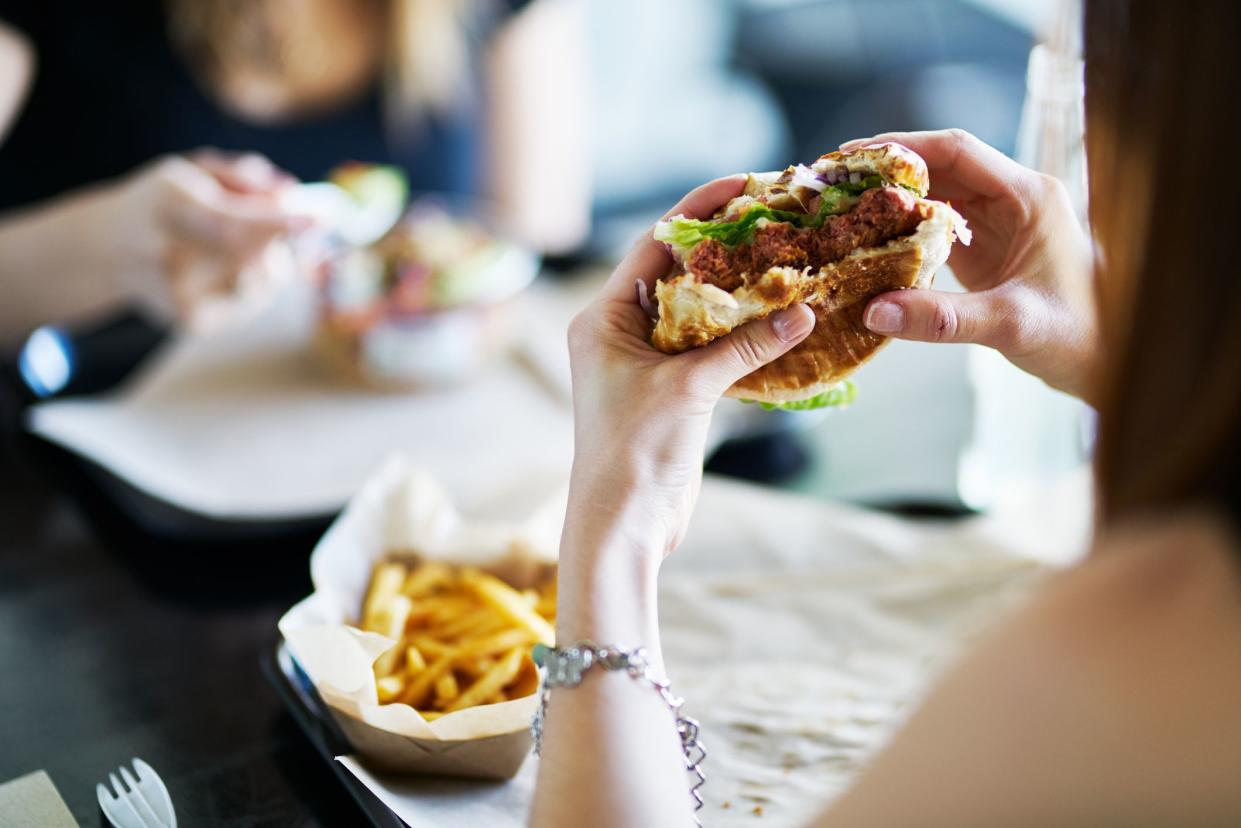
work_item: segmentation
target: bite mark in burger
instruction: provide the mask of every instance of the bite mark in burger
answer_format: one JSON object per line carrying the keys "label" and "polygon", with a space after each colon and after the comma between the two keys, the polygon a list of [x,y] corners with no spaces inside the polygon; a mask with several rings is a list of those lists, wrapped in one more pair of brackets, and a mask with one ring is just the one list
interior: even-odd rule
{"label": "bite mark in burger", "polygon": [[809,167],[799,165],[778,173],[750,174],[744,191],[708,220],[676,216],[657,225],[654,238],[665,243],[674,256],[674,266],[657,284],[658,319],[652,337],[653,346],[669,354],[704,345],[743,324],[799,302],[807,303],[817,316],[814,331],[790,352],[737,382],[727,394],[773,406],[807,408],[844,404],[853,399],[852,385],[844,380],[888,340],[866,329],[861,317],[868,300],[890,290],[928,287],[955,239],[970,243],[965,221],[947,204],[925,199],[929,186],[926,165],[914,152],[893,143],[824,155]]}

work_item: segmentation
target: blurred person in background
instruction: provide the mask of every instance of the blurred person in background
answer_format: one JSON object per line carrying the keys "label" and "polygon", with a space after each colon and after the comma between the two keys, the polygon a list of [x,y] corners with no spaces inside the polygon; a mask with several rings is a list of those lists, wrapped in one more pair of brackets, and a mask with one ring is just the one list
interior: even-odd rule
{"label": "blurred person in background", "polygon": [[70,0],[30,3],[1,1],[0,66],[0,80],[0,289],[13,298],[0,309],[0,337],[11,339],[44,322],[95,316],[135,302],[166,318],[213,318],[272,293],[272,287],[292,266],[284,243],[309,223],[281,205],[281,191],[349,159],[395,164],[406,170],[412,189],[492,199],[512,233],[541,250],[558,251],[578,245],[589,224],[589,183],[583,121],[572,116],[585,98],[577,0],[149,0],[113,6]]}
{"label": "blurred person in background", "polygon": [[[1214,177],[1241,126],[1236,108],[1219,104],[1241,96],[1240,7],[1232,3],[1168,4],[1154,0],[1086,0],[1086,106],[1091,220],[1100,255],[1096,261],[1062,184],[1023,167],[962,131],[885,134],[920,153],[931,169],[931,197],[951,200],[972,225],[975,243],[952,254],[966,293],[910,291],[875,298],[865,320],[876,331],[912,339],[986,344],[1048,383],[1083,396],[1100,411],[1096,472],[1099,520],[1091,556],[1053,582],[949,671],[844,795],[815,824],[841,826],[1241,825],[1241,538],[1241,290],[1231,245],[1241,206]],[[715,403],[732,382],[790,349],[811,331],[813,315],[796,305],[697,350],[669,357],[649,347],[649,320],[635,297],[635,280],[652,281],[667,271],[668,253],[647,235],[616,270],[601,296],[571,326],[577,452],[560,555],[557,641],[645,647],[656,674],[663,674],[656,609],[657,573],[686,530],[699,485],[704,440]],[[621,672],[588,669],[579,685],[551,691],[531,825],[691,825],[686,763],[668,705],[651,687]],[[740,192],[745,180],[736,177],[705,184],[668,212],[705,217]],[[1195,159],[1195,166],[1171,170],[1169,158]]]}

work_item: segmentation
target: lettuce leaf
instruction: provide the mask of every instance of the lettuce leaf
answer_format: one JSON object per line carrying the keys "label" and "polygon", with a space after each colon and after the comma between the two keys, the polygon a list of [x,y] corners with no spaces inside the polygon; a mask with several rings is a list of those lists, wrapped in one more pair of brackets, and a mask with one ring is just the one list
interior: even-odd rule
{"label": "lettuce leaf", "polygon": [[739,217],[731,221],[698,220],[678,216],[657,225],[653,234],[656,240],[670,244],[682,257],[686,257],[698,243],[710,238],[730,247],[751,242],[760,219],[790,223],[803,228],[818,228],[830,216],[846,212],[853,207],[861,193],[870,188],[883,186],[885,182],[881,176],[872,174],[858,183],[844,182],[826,187],[821,195],[819,210],[814,214],[777,210],[760,203],[753,204]]}
{"label": "lettuce leaf", "polygon": [[760,203],[754,203],[739,218],[727,222],[692,219],[679,216],[658,224],[653,235],[656,240],[670,244],[685,257],[701,241],[712,239],[731,247],[752,241],[757,224],[760,219],[788,222],[803,226],[806,219],[812,218],[805,214],[776,210]]}
{"label": "lettuce leaf", "polygon": [[810,410],[831,407],[846,407],[855,400],[857,393],[856,385],[849,380],[845,380],[819,394],[804,400],[791,401],[782,403],[771,403],[748,400],[741,400],[747,403],[756,403],[766,410]]}

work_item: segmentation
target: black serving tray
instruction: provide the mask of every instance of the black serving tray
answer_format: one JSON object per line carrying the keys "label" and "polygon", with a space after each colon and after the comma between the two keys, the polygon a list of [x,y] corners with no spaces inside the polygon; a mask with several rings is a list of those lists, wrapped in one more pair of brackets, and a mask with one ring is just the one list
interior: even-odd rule
{"label": "black serving tray", "polygon": [[408,828],[407,824],[398,817],[344,767],[335,757],[353,752],[350,744],[333,719],[308,678],[293,659],[284,644],[280,642],[271,654],[263,658],[261,668],[265,676],[274,687],[288,711],[323,760],[330,768],[357,803],[370,824],[376,828]]}

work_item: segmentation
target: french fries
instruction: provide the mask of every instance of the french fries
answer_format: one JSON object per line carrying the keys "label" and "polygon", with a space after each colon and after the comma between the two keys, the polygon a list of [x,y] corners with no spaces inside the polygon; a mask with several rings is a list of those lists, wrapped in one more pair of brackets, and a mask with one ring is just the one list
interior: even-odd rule
{"label": "french fries", "polygon": [[427,721],[473,706],[492,704],[526,696],[538,691],[538,675],[530,654],[535,643],[554,644],[555,580],[534,589],[517,590],[497,578],[470,567],[455,567],[436,561],[413,566],[396,560],[376,564],[361,612],[359,627],[390,637],[398,643],[375,660],[376,686],[380,704],[401,703],[415,707]]}
{"label": "french fries", "polygon": [[527,655],[522,649],[514,648],[506,653],[504,657],[495,663],[491,668],[463,693],[448,703],[445,711],[450,712],[484,703],[486,699],[501,691],[505,687],[515,681],[522,661]]}
{"label": "french fries", "polygon": [[368,594],[363,606],[362,623],[364,628],[379,631],[377,617],[382,612],[388,610],[390,601],[399,591],[405,581],[406,569],[403,565],[396,563],[387,563],[379,565],[374,569]]}
{"label": "french fries", "polygon": [[461,576],[465,586],[514,624],[528,630],[536,636],[536,640],[548,646],[554,645],[554,627],[543,617],[517,592],[500,580],[476,570],[464,570]]}

